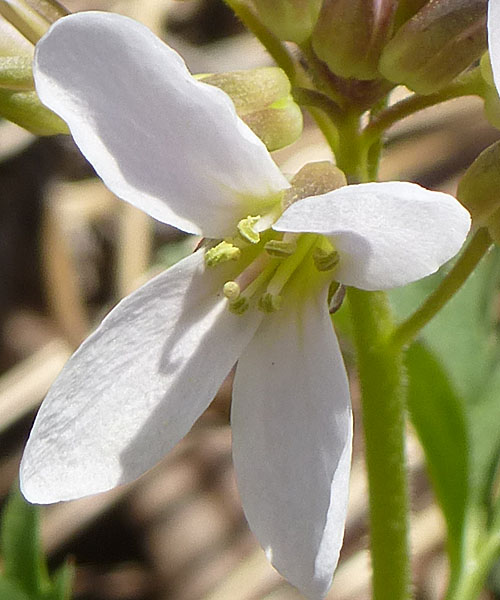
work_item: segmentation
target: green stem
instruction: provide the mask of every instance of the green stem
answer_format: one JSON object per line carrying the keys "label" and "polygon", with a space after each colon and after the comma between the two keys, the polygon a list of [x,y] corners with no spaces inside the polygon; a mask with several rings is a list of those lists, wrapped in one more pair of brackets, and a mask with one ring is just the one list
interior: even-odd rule
{"label": "green stem", "polygon": [[403,374],[402,355],[399,349],[387,343],[393,330],[392,315],[385,292],[368,292],[350,288],[348,294],[353,325],[362,395],[362,409],[366,451],[366,461],[369,485],[371,553],[373,572],[373,600],[406,600],[410,597],[411,581],[408,534],[408,514],[409,504],[407,487],[405,441],[405,412],[402,380]]}
{"label": "green stem", "polygon": [[456,293],[464,283],[491,246],[492,241],[486,228],[482,228],[475,233],[465,250],[435,291],[428,297],[420,308],[406,320],[398,326],[392,336],[391,342],[393,346],[401,348],[411,342],[418,333],[443,307]]}
{"label": "green stem", "polygon": [[337,104],[341,106],[345,105],[345,98],[335,85],[335,84],[331,77],[331,74],[326,64],[319,59],[313,49],[310,40],[299,46],[307,63],[308,67],[311,71],[314,85],[320,90],[325,93],[334,100]]}
{"label": "green stem", "polygon": [[[284,70],[293,86],[299,86],[305,88],[309,87],[311,83],[309,78],[300,65],[294,62],[293,58],[281,41],[269,31],[247,5],[240,0],[224,0],[224,1],[249,30],[255,35],[263,45],[279,67]],[[338,138],[337,131],[330,117],[325,111],[325,107],[319,108],[310,106],[308,109],[334,152],[338,144]]]}
{"label": "green stem", "polygon": [[412,95],[382,111],[366,127],[363,134],[369,144],[378,139],[390,127],[401,120],[419,111],[451,99],[463,96],[472,95],[481,95],[485,84],[481,76],[479,68],[471,71],[442,90],[433,94],[423,96],[416,94]]}
{"label": "green stem", "polygon": [[263,45],[272,57],[278,66],[283,69],[293,86],[296,80],[296,69],[294,61],[287,49],[278,38],[265,27],[248,5],[240,0],[223,0],[230,7],[237,17],[241,20],[248,30],[250,30]]}
{"label": "green stem", "polygon": [[297,103],[303,106],[317,108],[323,111],[330,119],[334,124],[338,124],[341,120],[343,115],[342,109],[330,98],[326,95],[316,90],[300,87],[294,87],[292,90],[293,97]]}
{"label": "green stem", "polygon": [[477,556],[474,560],[470,560],[464,571],[463,576],[454,589],[446,597],[447,600],[475,600],[479,597],[484,586],[484,582],[500,553],[500,530],[490,534],[485,543],[482,544]]}
{"label": "green stem", "polygon": [[339,150],[336,155],[337,166],[345,173],[347,179],[350,184],[364,182],[369,180],[368,165],[368,152],[369,146],[361,139],[360,132],[360,121],[361,115],[359,111],[350,111],[345,113],[344,118],[338,123],[337,127],[340,141]]}

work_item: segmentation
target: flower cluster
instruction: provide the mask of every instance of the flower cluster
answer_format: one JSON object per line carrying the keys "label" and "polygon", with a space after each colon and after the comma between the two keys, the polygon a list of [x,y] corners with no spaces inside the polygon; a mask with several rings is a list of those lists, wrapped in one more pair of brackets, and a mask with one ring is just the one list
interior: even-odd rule
{"label": "flower cluster", "polygon": [[22,491],[31,502],[48,503],[100,492],[138,477],[158,461],[189,431],[237,360],[232,406],[233,454],[239,488],[248,523],[277,569],[309,598],[323,598],[330,585],[342,543],[348,493],[352,428],[348,381],[328,309],[328,292],[332,282],[373,291],[402,285],[430,274],[458,252],[470,227],[470,215],[453,197],[403,182],[373,183],[345,186],[287,204],[290,186],[259,139],[237,115],[229,97],[223,91],[193,78],[180,57],[145,27],[123,16],[89,11],[59,19],[37,46],[33,73],[40,99],[67,123],[76,142],[110,190],[162,222],[214,240],[121,301],[69,361],[42,404],[23,458],[21,476]]}

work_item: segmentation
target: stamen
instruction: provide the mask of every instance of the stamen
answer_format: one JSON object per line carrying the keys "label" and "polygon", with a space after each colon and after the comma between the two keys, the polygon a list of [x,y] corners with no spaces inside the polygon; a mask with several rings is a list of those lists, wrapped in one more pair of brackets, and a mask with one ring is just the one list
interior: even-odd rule
{"label": "stamen", "polygon": [[241,249],[226,241],[223,241],[214,247],[206,251],[205,256],[205,264],[209,267],[213,267],[221,263],[238,260],[241,255]]}
{"label": "stamen", "polygon": [[240,315],[244,313],[249,307],[249,300],[243,295],[233,302],[229,302],[229,310],[235,314]]}
{"label": "stamen", "polygon": [[285,258],[292,255],[296,249],[296,244],[290,242],[279,240],[270,240],[265,244],[264,248],[269,255],[273,257],[280,258]]}
{"label": "stamen", "polygon": [[295,253],[283,261],[278,267],[267,288],[267,292],[274,296],[278,296],[283,288],[300,265],[308,253],[317,241],[318,236],[313,234],[302,234],[297,241],[297,248]]}
{"label": "stamen", "polygon": [[[241,289],[248,280],[248,273],[255,274],[254,264],[252,263],[237,279],[237,281],[232,281],[226,282],[223,289],[224,293],[229,300],[229,309],[236,314],[242,314],[248,309],[251,299],[259,290],[263,288],[272,277],[275,272],[278,265],[277,261],[268,259],[266,264],[250,282],[241,292]],[[239,293],[234,299],[229,297],[239,289]],[[260,266],[262,262],[260,256],[255,262]]]}
{"label": "stamen", "polygon": [[253,244],[257,244],[260,240],[260,235],[256,230],[255,232],[254,226],[260,221],[261,217],[260,215],[256,216],[249,216],[238,223],[237,228],[240,235],[246,240]]}
{"label": "stamen", "polygon": [[270,313],[278,311],[280,309],[282,302],[282,297],[265,292],[259,300],[258,305],[259,310],[265,313]]}
{"label": "stamen", "polygon": [[314,248],[312,256],[316,267],[320,272],[332,270],[336,267],[339,262],[340,257],[336,250],[327,250],[318,246]]}

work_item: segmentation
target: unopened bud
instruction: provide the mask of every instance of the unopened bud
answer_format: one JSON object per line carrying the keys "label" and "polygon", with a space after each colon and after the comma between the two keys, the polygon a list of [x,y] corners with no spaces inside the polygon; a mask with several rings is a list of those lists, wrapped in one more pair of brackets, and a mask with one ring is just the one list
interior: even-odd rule
{"label": "unopened bud", "polygon": [[252,3],[260,19],[265,26],[280,39],[295,42],[299,44],[304,42],[310,37],[317,19],[322,4],[322,0],[253,0]]}
{"label": "unopened bud", "polygon": [[378,65],[381,53],[392,32],[393,18],[397,4],[397,0],[324,0],[321,12],[312,36],[313,47],[318,57],[325,62],[333,73],[344,78],[353,78],[365,80],[378,78]]}
{"label": "unopened bud", "polygon": [[398,29],[401,25],[407,21],[417,13],[429,0],[399,0],[394,20],[395,28]]}
{"label": "unopened bud", "polygon": [[204,82],[218,87],[227,93],[232,99],[239,117],[245,122],[264,143],[269,151],[273,151],[289,145],[298,139],[302,133],[303,121],[301,110],[291,97],[291,85],[284,71],[275,67],[270,67],[244,71],[238,71],[225,73],[197,76]]}
{"label": "unopened bud", "polygon": [[13,122],[31,132],[37,135],[45,136],[59,134],[70,134],[67,125],[59,117],[40,103],[38,97],[34,91],[19,91],[4,89],[0,89],[0,116]]}
{"label": "unopened bud", "polygon": [[347,185],[346,177],[340,169],[328,161],[319,161],[305,164],[291,180],[291,187],[285,193],[285,197],[283,203],[285,209],[298,200],[312,196],[320,195]]}
{"label": "unopened bud", "polygon": [[485,52],[482,56],[480,62],[480,69],[481,75],[483,79],[489,86],[494,87],[495,85],[492,66],[491,63],[490,56],[489,52]]}
{"label": "unopened bud", "polygon": [[500,208],[500,142],[496,142],[481,153],[467,170],[458,185],[457,198],[470,212],[475,224],[481,226],[487,226],[490,219]]}
{"label": "unopened bud", "polygon": [[486,19],[487,15],[487,0],[433,0],[427,4],[398,30],[396,34],[384,49],[379,66],[380,71],[384,77],[396,83],[405,85],[420,94],[429,94],[439,90],[461,73],[487,49]]}
{"label": "unopened bud", "polygon": [[500,129],[500,98],[497,91],[495,87],[485,86],[482,94],[484,102],[485,115],[490,124],[494,126],[495,128]]}

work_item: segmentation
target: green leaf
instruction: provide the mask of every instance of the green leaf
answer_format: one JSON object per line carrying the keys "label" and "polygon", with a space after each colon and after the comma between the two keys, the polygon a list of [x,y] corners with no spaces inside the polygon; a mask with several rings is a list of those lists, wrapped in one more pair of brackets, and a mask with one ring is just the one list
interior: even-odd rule
{"label": "green leaf", "polygon": [[0,575],[0,598],[7,600],[33,600],[32,596],[28,595],[19,587],[14,583],[8,580],[4,577]]}
{"label": "green leaf", "polygon": [[438,501],[445,517],[448,531],[448,550],[452,571],[459,570],[463,542],[464,524],[470,489],[468,449],[469,445],[467,425],[462,403],[454,391],[440,362],[423,344],[416,343],[409,350],[406,357],[406,363],[408,374],[408,406],[412,420],[426,454],[429,472]]}
{"label": "green leaf", "polygon": [[41,550],[39,536],[39,507],[26,503],[17,487],[12,491],[3,513],[1,526],[0,539],[3,561],[3,570],[5,578],[16,584],[30,596],[35,598],[45,592],[49,587],[49,582],[46,567]]}
{"label": "green leaf", "polygon": [[73,582],[75,573],[75,569],[73,563],[67,562],[56,572],[53,578],[53,590],[49,596],[47,596],[46,600],[70,600],[71,596]]}
{"label": "green leaf", "polygon": [[[471,542],[465,531],[471,521],[477,524],[477,536],[482,536],[494,521],[494,483],[500,449],[499,423],[500,419],[500,345],[496,310],[500,285],[500,249],[495,248],[482,262],[460,291],[422,331],[419,343],[410,348],[407,361],[409,380],[409,405],[411,417],[424,449],[433,486],[446,520],[449,534],[448,548],[453,578],[460,569],[460,551],[464,557],[481,549],[469,546]],[[440,273],[390,294],[397,313],[402,319],[418,307],[444,276]]]}

